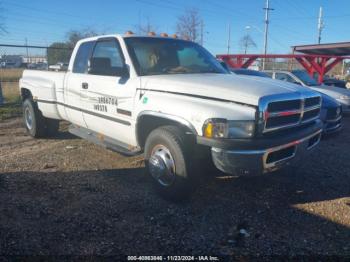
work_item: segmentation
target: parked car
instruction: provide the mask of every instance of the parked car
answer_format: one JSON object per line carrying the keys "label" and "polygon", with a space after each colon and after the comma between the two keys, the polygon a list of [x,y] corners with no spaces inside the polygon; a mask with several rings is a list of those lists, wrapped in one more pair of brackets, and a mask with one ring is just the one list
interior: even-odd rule
{"label": "parked car", "polygon": [[321,119],[324,125],[323,126],[323,134],[326,135],[332,134],[337,132],[341,130],[342,126],[342,106],[334,99],[328,96],[329,95],[322,94]]}
{"label": "parked car", "polygon": [[[323,123],[323,134],[326,135],[340,131],[342,126],[342,111],[341,106],[336,100],[332,98],[327,95],[320,93],[322,96],[321,117],[320,117]],[[254,70],[245,69],[241,68],[242,69],[231,69],[231,71],[235,73],[240,75],[244,75],[254,77],[258,77],[271,78],[271,76],[266,73]]]}
{"label": "parked car", "polygon": [[232,72],[239,75],[243,75],[254,76],[270,78],[270,76],[263,72],[255,70],[248,69],[242,68],[230,68],[231,72]]}
{"label": "parked car", "polygon": [[30,69],[43,70],[47,70],[48,68],[48,67],[47,63],[41,62],[37,62],[39,63],[31,63],[27,65],[27,68]]}
{"label": "parked car", "polygon": [[186,198],[193,190],[194,177],[201,174],[196,168],[212,161],[217,168],[224,172],[237,175],[260,174],[270,172],[287,166],[292,162],[304,161],[311,150],[319,143],[322,131],[322,123],[320,119],[321,96],[308,88],[270,80],[266,82],[251,78],[243,78],[233,74],[229,74],[211,54],[201,46],[191,41],[165,37],[108,35],[89,38],[79,41],[74,49],[67,73],[32,70],[25,70],[19,84],[23,101],[24,123],[29,134],[34,137],[43,137],[57,132],[59,119],[71,122],[70,132],[83,138],[112,150],[129,155],[144,154],[145,163],[157,190],[165,197],[176,200]]}
{"label": "parked car", "polygon": [[323,79],[323,84],[329,86],[337,87],[342,88],[346,88],[344,89],[348,88],[346,86],[347,82],[346,81],[334,78],[325,76],[324,81]]}
{"label": "parked car", "polygon": [[58,62],[57,64],[51,65],[49,66],[49,70],[54,71],[66,71],[68,68],[68,63]]}
{"label": "parked car", "polygon": [[273,71],[263,71],[267,73],[271,74],[272,78],[304,86],[319,92],[327,95],[335,99],[342,105],[342,109],[343,113],[350,113],[350,90],[345,89],[336,87],[330,87],[322,84],[322,85],[318,84],[315,80],[308,75],[306,71],[302,70],[284,71],[275,70]]}

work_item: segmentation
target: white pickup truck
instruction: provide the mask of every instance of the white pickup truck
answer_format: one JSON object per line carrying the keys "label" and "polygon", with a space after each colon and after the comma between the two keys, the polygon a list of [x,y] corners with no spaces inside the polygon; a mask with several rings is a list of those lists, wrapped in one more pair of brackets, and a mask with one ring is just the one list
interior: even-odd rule
{"label": "white pickup truck", "polygon": [[207,164],[210,158],[218,169],[227,173],[241,175],[266,173],[277,169],[303,157],[320,142],[322,125],[318,119],[322,100],[318,93],[303,87],[268,79],[251,79],[228,73],[212,55],[198,44],[188,41],[166,37],[107,35],[80,40],[74,49],[67,73],[25,70],[20,81],[20,91],[23,99],[24,121],[29,134],[34,137],[41,137],[54,134],[58,129],[58,120],[65,120],[71,122],[70,132],[112,150],[129,155],[144,154],[147,169],[152,177],[157,190],[165,196],[174,199],[187,197],[193,188],[193,177],[199,173],[195,167]]}

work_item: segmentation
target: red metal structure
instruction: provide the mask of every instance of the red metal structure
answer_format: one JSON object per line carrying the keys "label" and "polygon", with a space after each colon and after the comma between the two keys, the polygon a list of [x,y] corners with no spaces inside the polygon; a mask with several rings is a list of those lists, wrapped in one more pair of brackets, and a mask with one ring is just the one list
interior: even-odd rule
{"label": "red metal structure", "polygon": [[232,54],[230,55],[217,55],[217,58],[222,60],[227,63],[230,67],[235,68],[247,68],[251,65],[259,58],[269,59],[270,58],[279,58],[294,59],[298,61],[305,69],[312,78],[315,72],[318,73],[318,81],[320,84],[323,80],[324,75],[328,72],[336,65],[344,59],[350,59],[350,56],[339,56],[319,55],[297,54],[266,54],[268,55],[260,54]]}
{"label": "red metal structure", "polygon": [[[341,42],[339,43],[329,43],[325,44],[309,45],[293,46],[292,48],[293,54],[282,55],[278,54],[251,54],[221,55],[217,55],[217,59],[218,58],[226,62],[230,67],[237,68],[246,68],[250,66],[256,59],[261,58],[267,59],[270,58],[279,58],[294,59],[298,61],[305,69],[312,78],[314,73],[318,73],[318,82],[321,83],[325,74],[331,70],[334,66],[341,62],[345,59],[350,59],[350,42]],[[301,53],[303,54],[295,54],[295,52]]]}

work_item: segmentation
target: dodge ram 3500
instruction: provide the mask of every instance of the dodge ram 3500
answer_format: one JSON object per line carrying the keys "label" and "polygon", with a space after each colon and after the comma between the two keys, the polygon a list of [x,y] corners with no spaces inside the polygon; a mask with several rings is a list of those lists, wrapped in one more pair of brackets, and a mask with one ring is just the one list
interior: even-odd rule
{"label": "dodge ram 3500", "polygon": [[182,198],[190,195],[193,175],[200,173],[195,171],[193,167],[209,162],[201,157],[208,156],[218,169],[227,173],[241,175],[266,173],[275,170],[303,157],[319,143],[322,127],[319,117],[322,100],[319,94],[307,88],[267,79],[263,81],[229,74],[212,55],[201,46],[192,42],[173,38],[163,37],[109,35],[84,39],[78,42],[73,52],[67,72],[49,72],[25,70],[20,81],[20,90],[23,101],[24,124],[32,137],[41,137],[54,134],[58,129],[58,120],[65,120],[71,123],[70,132],[78,136],[110,149],[127,155],[144,154],[146,167],[151,176],[158,191],[168,198]]}

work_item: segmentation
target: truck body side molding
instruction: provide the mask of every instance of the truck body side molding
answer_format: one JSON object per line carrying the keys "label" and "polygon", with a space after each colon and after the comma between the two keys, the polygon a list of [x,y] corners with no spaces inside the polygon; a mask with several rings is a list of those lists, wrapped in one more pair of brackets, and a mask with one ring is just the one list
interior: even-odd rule
{"label": "truck body side molding", "polygon": [[[94,112],[69,105],[61,102],[45,100],[37,99],[34,101],[41,103],[55,104],[67,107],[68,108],[75,110],[92,115],[98,117],[99,117],[112,121],[125,125],[130,126],[131,124],[130,122],[120,119],[108,116]],[[120,113],[119,110],[118,113]],[[125,115],[127,115],[126,113]]]}

